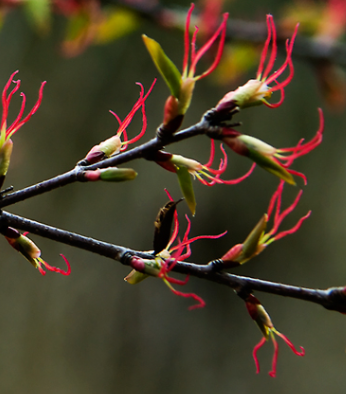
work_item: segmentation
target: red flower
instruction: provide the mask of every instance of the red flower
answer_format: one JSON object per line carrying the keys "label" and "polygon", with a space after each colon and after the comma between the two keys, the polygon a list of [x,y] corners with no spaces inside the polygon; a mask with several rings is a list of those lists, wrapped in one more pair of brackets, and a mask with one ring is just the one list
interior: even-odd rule
{"label": "red flower", "polygon": [[[284,63],[274,72],[270,75],[273,68],[277,54],[277,35],[272,15],[267,15],[267,21],[268,35],[262,53],[259,66],[256,75],[256,79],[249,80],[246,84],[233,91],[226,94],[217,105],[216,109],[220,111],[231,109],[237,106],[243,108],[255,105],[264,104],[269,107],[275,108],[281,105],[284,99],[284,88],[289,84],[293,77],[294,71],[292,60],[292,53],[294,41],[297,33],[298,26],[297,24],[291,39],[286,41],[286,50],[287,54]],[[281,93],[281,98],[276,104],[270,104],[266,99],[271,97],[272,93],[279,90]],[[277,78],[283,74],[287,67],[289,68],[289,75],[281,82],[277,82]],[[266,67],[265,62],[267,58],[268,49],[271,42],[271,50]],[[275,85],[271,87],[268,85],[275,81]]]}

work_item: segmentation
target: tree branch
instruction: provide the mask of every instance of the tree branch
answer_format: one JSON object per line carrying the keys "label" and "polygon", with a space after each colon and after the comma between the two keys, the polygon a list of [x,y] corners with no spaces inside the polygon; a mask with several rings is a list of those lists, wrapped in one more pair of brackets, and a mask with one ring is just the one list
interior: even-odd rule
{"label": "tree branch", "polygon": [[[223,272],[215,272],[215,266],[212,262],[206,265],[178,261],[175,264],[171,271],[200,278],[230,287],[239,294],[246,292],[258,291],[312,302],[320,305],[327,309],[346,313],[346,287],[335,287],[324,290],[307,288],[294,286],[241,276]],[[136,256],[146,259],[154,259],[154,256],[149,252],[142,252],[108,243],[74,233],[66,231],[18,216],[3,211],[0,216],[0,231],[8,227],[13,227],[20,230],[26,231],[59,242],[95,253],[118,261],[125,265],[130,265],[130,261],[129,257]]]}
{"label": "tree branch", "polygon": [[162,149],[167,145],[190,138],[197,135],[206,133],[211,127],[209,116],[211,111],[207,111],[202,117],[201,121],[194,125],[169,136],[164,135],[164,141],[157,136],[149,141],[127,151],[118,154],[112,157],[88,166],[77,166],[73,169],[65,173],[20,190],[6,195],[0,199],[0,209],[12,205],[30,198],[50,191],[55,189],[78,181],[85,182],[83,175],[86,170],[95,170],[99,168],[105,168],[117,166],[139,158],[144,158],[152,152]]}

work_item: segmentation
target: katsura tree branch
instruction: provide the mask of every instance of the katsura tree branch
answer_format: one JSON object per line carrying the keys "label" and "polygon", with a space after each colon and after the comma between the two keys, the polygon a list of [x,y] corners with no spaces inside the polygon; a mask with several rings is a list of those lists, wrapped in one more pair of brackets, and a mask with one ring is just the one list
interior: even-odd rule
{"label": "katsura tree branch", "polygon": [[91,165],[83,166],[77,166],[73,169],[65,173],[25,188],[6,195],[0,201],[0,209],[12,205],[38,195],[42,194],[78,181],[85,182],[83,175],[86,170],[95,170],[99,168],[106,168],[120,165],[140,158],[144,158],[150,154],[164,148],[164,146],[206,133],[211,129],[215,130],[215,126],[210,123],[210,115],[211,111],[207,111],[203,116],[200,122],[190,127],[169,136],[165,135],[164,139],[156,137],[149,141],[127,151],[118,154],[110,158]]}
{"label": "katsura tree branch", "polygon": [[[218,266],[212,262],[206,265],[177,261],[172,269],[175,272],[200,278],[230,287],[242,297],[246,294],[256,291],[308,301],[318,304],[327,309],[346,313],[346,287],[334,287],[323,290],[293,286],[274,282],[217,271]],[[136,256],[147,259],[154,259],[153,253],[147,252],[143,252],[101,241],[71,232],[63,230],[15,215],[3,211],[0,216],[0,231],[5,228],[10,226],[25,231],[62,243],[95,253],[102,256],[118,261],[125,265],[130,265],[130,256]]]}

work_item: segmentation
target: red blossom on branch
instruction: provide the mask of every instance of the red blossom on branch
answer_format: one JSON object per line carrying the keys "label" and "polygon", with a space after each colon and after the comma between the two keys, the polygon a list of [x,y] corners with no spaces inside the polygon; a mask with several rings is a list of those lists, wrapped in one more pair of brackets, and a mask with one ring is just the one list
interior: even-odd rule
{"label": "red blossom on branch", "polygon": [[[119,138],[123,135],[123,142],[121,143],[122,147],[121,146],[120,152],[126,150],[127,146],[139,140],[145,133],[147,125],[147,119],[145,111],[145,102],[147,98],[150,94],[156,82],[156,78],[155,78],[147,93],[144,96],[144,89],[142,83],[137,83],[138,86],[140,86],[140,95],[138,99],[129,113],[122,122],[119,117],[116,113],[110,110],[109,112],[116,117],[119,124],[118,130],[116,134]],[[135,137],[129,140],[127,134],[126,129],[131,122],[135,114],[140,107],[142,111],[142,128],[139,134]]]}
{"label": "red blossom on branch", "polygon": [[[144,96],[144,89],[142,83],[137,83],[140,87],[140,94],[138,99],[128,114],[122,122],[120,118],[116,113],[110,110],[109,112],[116,118],[119,124],[119,127],[116,134],[92,148],[85,157],[88,164],[93,164],[120,152],[126,150],[129,144],[131,144],[137,141],[145,134],[147,126],[147,119],[145,109],[145,102],[152,90],[157,79],[154,79],[153,83],[146,94]],[[127,134],[127,129],[133,118],[136,113],[141,107],[142,113],[142,128],[137,136],[129,140]],[[123,142],[121,139],[123,134]]]}
{"label": "red blossom on branch", "polygon": [[304,143],[304,139],[301,139],[295,147],[285,148],[278,149],[254,137],[242,134],[232,129],[223,128],[221,140],[235,152],[243,156],[248,157],[263,168],[291,184],[296,184],[292,175],[296,175],[302,178],[306,185],[307,181],[305,175],[289,168],[295,159],[307,154],[321,144],[323,138],[324,124],[323,111],[319,108],[319,128],[313,138],[308,142]]}
{"label": "red blossom on branch", "polygon": [[[289,84],[293,77],[294,71],[292,60],[292,53],[295,38],[297,34],[298,26],[297,24],[291,39],[286,41],[286,58],[283,64],[277,70],[270,74],[273,69],[277,54],[277,33],[272,15],[267,15],[267,21],[268,35],[263,48],[259,65],[256,75],[256,79],[251,79],[244,85],[235,90],[228,93],[220,100],[216,107],[217,111],[222,111],[231,109],[237,106],[243,108],[264,103],[267,107],[275,108],[281,105],[284,100],[284,88]],[[272,104],[267,101],[275,91],[280,91],[281,97],[277,103]],[[277,80],[285,71],[288,66],[289,74],[283,81],[279,82]],[[271,48],[268,61],[265,67],[265,65],[271,43]],[[273,87],[268,85],[275,82]]]}

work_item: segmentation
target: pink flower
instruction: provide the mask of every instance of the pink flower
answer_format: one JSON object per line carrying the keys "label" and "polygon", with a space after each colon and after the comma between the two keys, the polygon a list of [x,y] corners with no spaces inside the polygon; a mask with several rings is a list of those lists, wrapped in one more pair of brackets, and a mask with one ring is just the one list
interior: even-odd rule
{"label": "pink flower", "polygon": [[[270,74],[273,68],[277,54],[277,35],[272,15],[267,15],[267,21],[268,35],[262,53],[259,66],[256,75],[256,79],[251,79],[244,85],[235,90],[227,93],[220,101],[215,108],[219,111],[227,111],[237,107],[243,108],[264,103],[267,107],[275,108],[281,105],[284,99],[284,88],[289,84],[293,77],[294,71],[292,60],[292,53],[294,41],[297,33],[298,26],[297,24],[291,39],[286,41],[286,50],[287,54],[284,62],[277,70]],[[266,100],[276,91],[280,91],[281,97],[277,103],[271,104]],[[282,81],[278,83],[277,78],[283,74],[287,67],[289,68],[289,75]],[[266,67],[265,64],[268,53],[270,42],[271,44],[271,50]],[[269,86],[272,82],[276,82],[274,86]]]}

